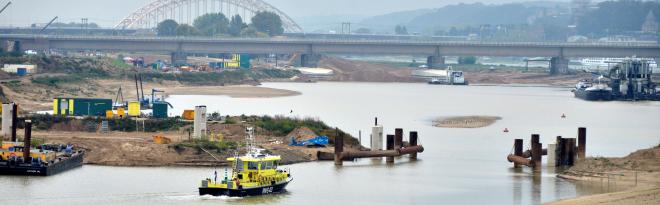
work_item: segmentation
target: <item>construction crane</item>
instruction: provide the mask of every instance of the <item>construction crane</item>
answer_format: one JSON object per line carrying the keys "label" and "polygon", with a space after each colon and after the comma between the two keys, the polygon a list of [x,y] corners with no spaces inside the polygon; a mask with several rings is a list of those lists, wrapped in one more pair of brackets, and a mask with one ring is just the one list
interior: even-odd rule
{"label": "construction crane", "polygon": [[114,102],[115,102],[113,108],[125,107],[126,105],[126,104],[124,100],[122,89],[121,85],[119,88]]}
{"label": "construction crane", "polygon": [[43,27],[39,32],[39,34],[40,34],[52,24],[58,17],[59,16],[55,16],[52,20]]}
{"label": "construction crane", "polygon": [[0,10],[0,15],[10,4],[11,6],[11,1],[9,2],[1,9]]}
{"label": "construction crane", "polygon": [[[136,73],[134,77],[135,78],[136,90],[137,96],[137,100],[140,104],[141,108],[148,108],[150,103],[149,104],[149,100],[145,99],[144,96],[142,79],[140,74],[138,73]],[[139,85],[138,83],[139,80]]]}

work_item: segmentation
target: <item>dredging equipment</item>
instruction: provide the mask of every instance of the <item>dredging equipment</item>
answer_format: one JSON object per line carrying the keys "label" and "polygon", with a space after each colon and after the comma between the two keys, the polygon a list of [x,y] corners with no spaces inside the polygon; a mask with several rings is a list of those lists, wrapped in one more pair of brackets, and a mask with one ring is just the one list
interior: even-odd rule
{"label": "dredging equipment", "polygon": [[39,145],[33,148],[31,145],[32,141],[32,122],[28,120],[24,121],[25,132],[24,139],[22,144],[16,140],[17,118],[17,105],[11,102],[10,106],[2,106],[7,107],[11,107],[11,109],[5,109],[4,112],[11,112],[12,120],[11,133],[12,141],[8,142],[3,142],[0,151],[0,175],[21,175],[44,176],[49,176],[75,168],[82,166],[85,152],[81,150],[74,150],[73,145],[61,145],[45,144]]}

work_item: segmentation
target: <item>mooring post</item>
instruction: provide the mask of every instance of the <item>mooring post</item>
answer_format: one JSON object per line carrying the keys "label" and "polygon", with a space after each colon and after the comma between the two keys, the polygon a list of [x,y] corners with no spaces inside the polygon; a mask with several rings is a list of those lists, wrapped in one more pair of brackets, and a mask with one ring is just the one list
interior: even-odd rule
{"label": "mooring post", "polygon": [[540,170],[541,166],[542,152],[542,146],[540,142],[539,144],[540,139],[540,135],[536,134],[533,134],[531,137],[532,161],[534,166],[533,166],[535,170]]}
{"label": "mooring post", "polygon": [[399,128],[396,128],[395,131],[395,135],[394,148],[396,149],[400,149],[402,147],[403,143],[403,129]]}
{"label": "mooring post", "polygon": [[568,141],[568,149],[567,156],[568,160],[567,161],[567,165],[572,166],[574,165],[576,154],[577,156],[576,149],[576,139],[574,138],[569,138]]}
{"label": "mooring post", "polygon": [[337,133],[335,139],[335,155],[334,162],[335,160],[335,165],[340,165],[340,167],[343,163],[342,155],[344,143],[344,139],[343,133],[339,133],[337,128]]}
{"label": "mooring post", "polygon": [[16,142],[17,138],[17,118],[18,106],[16,103],[12,103],[12,110],[11,131],[11,140],[12,142]]}
{"label": "mooring post", "polygon": [[586,133],[587,131],[585,127],[581,127],[579,128],[578,129],[578,158],[581,160],[585,159],[586,155]]}
{"label": "mooring post", "polygon": [[[394,150],[394,140],[395,136],[393,135],[387,135],[386,142],[386,149],[389,150]],[[394,161],[394,157],[388,156],[390,157],[386,157],[386,162],[389,163],[393,163]]]}
{"label": "mooring post", "polygon": [[[514,155],[517,156],[522,156],[523,154],[523,139],[515,139],[514,142]],[[514,166],[515,168],[519,168],[520,166],[520,164],[514,162]]]}
{"label": "mooring post", "polygon": [[[409,134],[409,142],[411,147],[413,147],[418,145],[418,133],[415,131],[411,131]],[[409,155],[412,160],[416,160],[417,158],[417,154],[416,152]]]}
{"label": "mooring post", "polygon": [[555,162],[555,166],[562,166],[563,164],[563,148],[564,146],[563,141],[561,136],[558,136],[557,135],[555,144],[556,142],[555,157],[556,157]]}
{"label": "mooring post", "polygon": [[23,155],[24,163],[31,163],[30,151],[31,139],[31,128],[32,124],[30,120],[26,120],[25,123],[25,130],[24,142]]}

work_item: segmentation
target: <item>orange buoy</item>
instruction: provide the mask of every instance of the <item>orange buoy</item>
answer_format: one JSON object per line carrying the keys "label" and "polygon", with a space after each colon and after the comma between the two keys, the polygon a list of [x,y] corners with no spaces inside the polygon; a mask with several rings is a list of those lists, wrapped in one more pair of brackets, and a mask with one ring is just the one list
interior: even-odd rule
{"label": "orange buoy", "polygon": [[508,128],[505,128],[503,131],[503,132],[508,133],[509,132]]}

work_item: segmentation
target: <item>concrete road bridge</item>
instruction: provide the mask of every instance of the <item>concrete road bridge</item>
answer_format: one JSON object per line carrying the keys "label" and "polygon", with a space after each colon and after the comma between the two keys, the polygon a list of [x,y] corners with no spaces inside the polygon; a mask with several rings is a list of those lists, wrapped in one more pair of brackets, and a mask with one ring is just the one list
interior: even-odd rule
{"label": "concrete road bridge", "polygon": [[6,50],[10,47],[15,49],[45,51],[53,49],[60,50],[74,50],[143,52],[166,53],[171,54],[173,62],[185,61],[187,54],[235,53],[258,54],[301,54],[301,66],[314,66],[322,54],[357,54],[388,55],[397,54],[427,56],[428,67],[444,67],[444,56],[493,56],[546,57],[551,58],[551,73],[565,73],[568,68],[568,58],[579,57],[628,57],[653,58],[660,59],[660,44],[616,43],[555,43],[533,42],[484,42],[462,41],[430,41],[408,40],[338,40],[316,39],[262,38],[188,38],[97,36],[60,36],[38,35],[0,35],[0,40]]}

